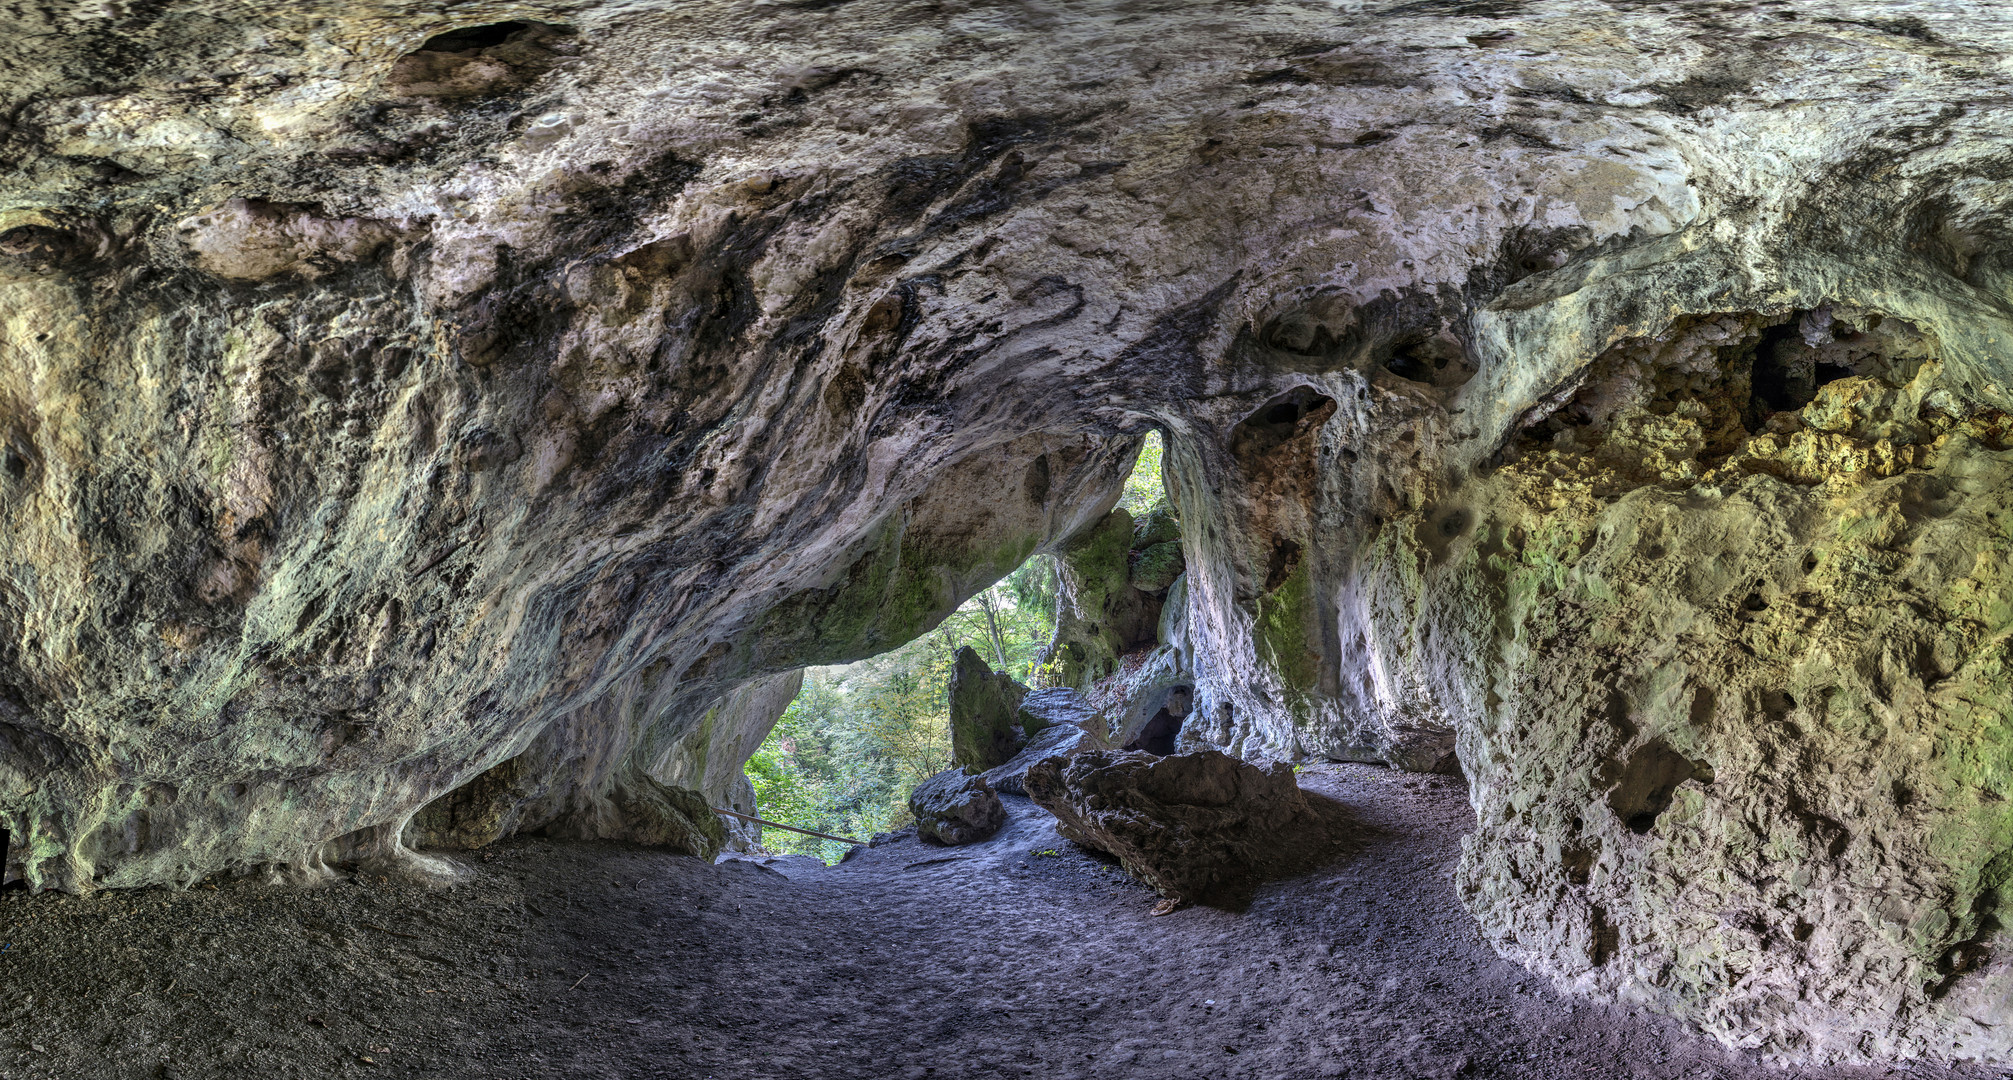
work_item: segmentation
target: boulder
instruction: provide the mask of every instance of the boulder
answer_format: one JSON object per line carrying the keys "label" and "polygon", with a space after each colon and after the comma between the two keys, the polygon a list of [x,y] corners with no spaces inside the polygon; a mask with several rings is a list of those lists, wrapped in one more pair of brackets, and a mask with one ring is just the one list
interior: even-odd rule
{"label": "boulder", "polygon": [[1172,540],[1151,545],[1131,552],[1130,557],[1131,576],[1130,583],[1133,588],[1144,593],[1165,593],[1185,569],[1185,558],[1180,540]]}
{"label": "boulder", "polygon": [[1314,824],[1291,767],[1282,763],[1261,768],[1215,750],[1168,756],[1122,751],[1087,751],[1068,758],[1047,758],[1032,765],[1023,780],[1029,798],[1056,816],[1059,831],[1068,839],[1116,856],[1127,871],[1168,899],[1164,910],[1187,902],[1224,902],[1252,884],[1289,834]]}
{"label": "boulder", "polygon": [[1102,735],[1106,732],[1106,718],[1082,693],[1072,688],[1056,687],[1030,691],[1022,701],[1020,719],[1024,732],[1031,738],[1043,729],[1055,725],[1070,725]]}
{"label": "boulder", "polygon": [[1136,551],[1143,550],[1165,542],[1178,541],[1181,535],[1180,525],[1171,506],[1163,502],[1152,507],[1134,523],[1134,534],[1131,547]]}
{"label": "boulder", "polygon": [[1020,705],[1029,688],[1003,673],[995,673],[970,647],[961,648],[956,655],[948,690],[953,765],[979,773],[1005,763],[1017,753],[1028,735],[1020,720]]}
{"label": "boulder", "polygon": [[932,776],[917,787],[910,796],[909,807],[916,820],[917,831],[922,838],[948,845],[968,844],[991,837],[1006,821],[1006,812],[997,794],[983,776],[968,775],[958,768],[952,768]]}

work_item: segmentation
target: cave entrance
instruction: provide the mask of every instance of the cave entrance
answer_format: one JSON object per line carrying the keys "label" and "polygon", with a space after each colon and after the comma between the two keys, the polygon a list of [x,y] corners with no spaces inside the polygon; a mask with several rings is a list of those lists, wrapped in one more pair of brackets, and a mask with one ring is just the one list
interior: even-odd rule
{"label": "cave entrance", "polygon": [[1167,707],[1161,707],[1148,721],[1136,738],[1122,749],[1142,751],[1163,756],[1174,754],[1183,718],[1175,716]]}
{"label": "cave entrance", "polygon": [[[849,664],[805,669],[803,687],[745,766],[760,817],[785,825],[862,840],[909,823],[908,796],[917,784],[952,765],[948,691],[951,673],[961,649],[970,648],[992,669],[1036,690],[1060,684],[1066,665],[1054,653],[1063,582],[1056,556],[1038,553],[997,582],[973,596],[934,628],[898,648]],[[1157,432],[1147,434],[1117,505],[1138,518],[1167,501],[1161,474],[1162,440]],[[773,829],[759,829],[759,843],[768,850],[838,861],[849,848],[844,843]],[[1170,754],[1180,722],[1169,714],[1165,737],[1155,739]]]}

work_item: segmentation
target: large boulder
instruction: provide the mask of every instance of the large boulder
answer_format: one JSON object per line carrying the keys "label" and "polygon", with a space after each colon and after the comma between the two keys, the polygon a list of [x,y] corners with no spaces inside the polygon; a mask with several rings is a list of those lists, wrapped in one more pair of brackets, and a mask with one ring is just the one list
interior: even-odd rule
{"label": "large boulder", "polygon": [[960,648],[956,655],[948,689],[953,765],[977,773],[1002,765],[1015,755],[1029,735],[1021,722],[1020,705],[1029,688],[1004,673],[996,673],[969,647]]}
{"label": "large boulder", "polygon": [[1315,827],[1291,766],[1280,763],[1261,768],[1217,751],[1207,750],[1172,756],[1122,751],[1092,751],[1036,762],[1023,780],[1029,797],[1056,816],[1059,831],[1069,839],[1116,856],[1127,871],[1174,904],[1224,902],[1250,886],[1278,851],[1294,844],[1293,832]]}
{"label": "large boulder", "polygon": [[1006,821],[1006,812],[998,796],[984,777],[969,775],[956,767],[936,774],[923,782],[911,794],[909,808],[916,821],[918,834],[923,838],[948,845],[968,844],[988,838],[999,830]]}

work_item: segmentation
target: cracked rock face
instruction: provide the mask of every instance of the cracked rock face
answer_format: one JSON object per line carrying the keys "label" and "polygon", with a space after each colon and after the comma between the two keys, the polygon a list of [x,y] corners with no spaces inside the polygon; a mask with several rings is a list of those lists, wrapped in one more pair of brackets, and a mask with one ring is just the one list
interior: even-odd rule
{"label": "cracked rock face", "polygon": [[920,837],[948,846],[978,842],[995,834],[1005,823],[1007,814],[998,795],[984,776],[967,774],[962,768],[952,768],[934,775],[915,788],[908,803]]}
{"label": "cracked rock face", "polygon": [[1106,640],[1153,653],[1126,677],[1180,701],[1181,734],[1253,759],[1336,758],[1465,771],[1481,820],[1460,872],[1462,897],[1502,949],[1590,993],[1634,998],[1783,1057],[2009,1056],[1999,908],[2013,854],[2005,667],[2009,180],[2003,163],[2013,26],[2001,4],[1523,2],[1276,6],[1086,4],[460,4],[451,17],[376,5],[184,3],[51,5],[4,15],[0,203],[0,807],[12,876],[57,889],[186,880],[229,868],[311,875],[331,860],[421,865],[409,843],[470,844],[513,831],[648,838],[704,851],[725,839],[703,809],[747,798],[735,773],[803,666],[861,658],[907,641],[1034,552],[1095,547],[1140,436],[1160,428],[1183,557],[1123,558],[1166,597]]}
{"label": "cracked rock face", "polygon": [[1133,751],[1087,750],[1074,755],[1046,757],[1028,769],[1023,782],[1029,797],[1056,816],[1060,835],[1118,858],[1127,871],[1174,903],[1222,903],[1247,893],[1282,846],[1306,842],[1298,833],[1319,833],[1290,765],[1275,762],[1264,769],[1212,749],[1171,756]]}

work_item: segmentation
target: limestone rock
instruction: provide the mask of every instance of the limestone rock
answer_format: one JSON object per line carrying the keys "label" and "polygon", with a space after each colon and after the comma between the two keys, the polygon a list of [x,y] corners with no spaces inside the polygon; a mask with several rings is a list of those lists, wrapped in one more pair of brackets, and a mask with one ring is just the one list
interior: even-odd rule
{"label": "limestone rock", "polygon": [[1164,593],[1185,570],[1185,561],[1180,541],[1174,540],[1155,544],[1143,549],[1135,549],[1130,556],[1130,585],[1136,590],[1147,593]]}
{"label": "limestone rock", "polygon": [[1308,823],[1308,809],[1290,766],[1280,762],[1263,769],[1217,751],[1206,750],[1173,756],[1121,751],[1094,751],[1041,761],[1029,769],[1024,782],[1030,798],[1057,817],[1059,831],[1067,838],[1118,857],[1127,871],[1175,902],[1213,902],[1248,886],[1266,862],[1270,852],[1288,844],[1290,832]]}
{"label": "limestone rock", "polygon": [[1134,536],[1130,547],[1135,551],[1141,551],[1166,543],[1178,541],[1181,535],[1179,522],[1171,506],[1164,502],[1155,505],[1140,519],[1134,523]]}
{"label": "limestone rock", "polygon": [[1026,730],[1037,732],[1050,726],[1067,725],[1102,735],[1106,727],[1106,720],[1083,694],[1069,687],[1052,687],[1030,691],[1021,701],[1021,723]]}
{"label": "limestone rock", "polygon": [[1000,766],[1016,754],[1031,733],[1022,723],[1021,704],[1029,689],[1004,673],[995,673],[970,647],[957,651],[948,684],[948,708],[953,765],[977,773]]}
{"label": "limestone rock", "polygon": [[[1160,668],[1193,689],[1182,731],[1253,759],[1339,759],[1465,770],[1479,816],[1459,884],[1496,946],[1584,992],[1674,1012],[1736,1044],[1799,1059],[2013,1057],[2003,894],[2013,826],[2006,551],[2013,458],[2013,198],[2004,175],[2013,12],[1993,3],[1604,4],[1002,5],[664,3],[319,5],[191,0],[175,4],[13,4],[0,17],[0,607],[0,826],[13,834],[5,876],[44,890],[173,883],[245,866],[315,877],[332,861],[401,865],[408,822],[469,838],[515,830],[672,836],[663,784],[716,797],[765,709],[733,704],[752,685],[901,645],[1036,552],[1064,554],[1069,686]],[[1144,432],[1160,429],[1186,569],[1164,598],[1132,584],[1132,523],[1109,514]]]}
{"label": "limestone rock", "polygon": [[1086,750],[1107,748],[1105,718],[1088,704],[1080,693],[1067,687],[1031,691],[1023,701],[1021,708],[1023,726],[1034,733],[1011,760],[981,775],[997,792],[1026,796],[1023,777],[1034,763],[1050,757],[1066,757]]}
{"label": "limestone rock", "polygon": [[985,777],[967,774],[962,769],[952,768],[934,775],[915,788],[909,799],[909,810],[916,820],[917,831],[922,838],[948,845],[968,844],[988,838],[1000,829],[1007,817],[1003,804]]}
{"label": "limestone rock", "polygon": [[1116,508],[1095,527],[1065,544],[1058,557],[1063,601],[1055,637],[1054,651],[1061,684],[1081,689],[1115,671],[1121,656],[1150,640],[1158,623],[1158,603],[1131,586],[1131,542],[1135,531],[1129,512]]}

